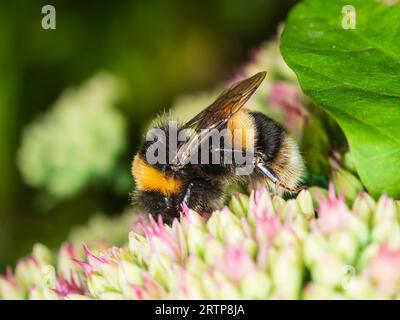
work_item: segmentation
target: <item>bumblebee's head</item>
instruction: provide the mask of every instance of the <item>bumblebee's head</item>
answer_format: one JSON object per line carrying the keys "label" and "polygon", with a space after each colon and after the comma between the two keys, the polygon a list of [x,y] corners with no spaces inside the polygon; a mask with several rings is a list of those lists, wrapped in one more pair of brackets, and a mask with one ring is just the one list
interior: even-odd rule
{"label": "bumblebee's head", "polygon": [[223,198],[223,190],[220,178],[214,179],[208,179],[195,174],[195,170],[186,169],[181,171],[182,175],[175,175],[170,172],[165,172],[158,167],[150,165],[140,153],[135,156],[132,167],[132,173],[136,182],[136,190],[134,194],[134,200],[142,206],[145,211],[156,217],[160,214],[166,223],[172,223],[173,218],[179,218],[182,202],[186,202],[190,208],[200,213],[211,212],[219,207]]}
{"label": "bumblebee's head", "polygon": [[160,214],[161,215],[164,223],[171,224],[174,218],[179,218],[180,212],[181,211],[179,198],[172,196],[165,196],[159,192],[141,190],[137,190],[135,194],[135,201],[141,204],[146,213],[151,214],[156,220]]}
{"label": "bumblebee's head", "polygon": [[171,170],[165,165],[152,166],[143,158],[141,154],[137,154],[134,159],[132,166],[132,174],[136,183],[136,191],[134,196],[134,200],[142,205],[146,211],[156,217],[160,214],[164,217],[164,222],[168,223],[172,221],[180,211],[180,195],[182,192],[183,185],[182,181],[173,176],[167,171]]}
{"label": "bumblebee's head", "polygon": [[132,166],[132,174],[135,180],[136,184],[136,188],[143,191],[158,192],[165,196],[165,197],[169,197],[175,194],[179,194],[181,192],[182,184],[181,180],[180,180],[168,173],[169,169],[165,166],[159,166],[161,165],[154,166],[150,165],[140,154],[137,154],[134,159]]}

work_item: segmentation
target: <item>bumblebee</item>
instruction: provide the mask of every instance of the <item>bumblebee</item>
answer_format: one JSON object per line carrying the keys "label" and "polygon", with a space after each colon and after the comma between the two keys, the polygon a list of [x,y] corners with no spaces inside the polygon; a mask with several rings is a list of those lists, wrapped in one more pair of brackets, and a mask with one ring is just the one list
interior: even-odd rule
{"label": "bumblebee", "polygon": [[[153,216],[161,215],[165,223],[171,223],[174,218],[179,218],[183,204],[204,215],[220,208],[223,203],[226,185],[234,180],[245,180],[251,189],[265,187],[276,193],[294,193],[299,191],[304,165],[296,142],[290,137],[282,126],[262,113],[252,112],[244,106],[265,78],[267,72],[260,72],[251,77],[236,83],[224,91],[213,103],[187,122],[177,125],[178,136],[186,129],[185,139],[176,143],[176,151],[170,147],[173,138],[170,133],[171,121],[168,117],[161,117],[152,123],[151,128],[165,134],[162,143],[165,148],[168,161],[161,163],[148,160],[148,155],[154,141],[146,141],[135,156],[132,165],[132,173],[136,183],[136,189],[132,198]],[[243,167],[243,163],[231,159],[237,153],[242,155],[248,152],[251,156],[251,166],[255,169],[246,175],[238,175],[237,170]],[[216,147],[211,132],[227,131],[232,138],[227,140],[219,139],[225,143]],[[202,149],[201,156],[203,161],[199,161],[198,149]],[[219,159],[217,163],[210,163],[210,159]]]}

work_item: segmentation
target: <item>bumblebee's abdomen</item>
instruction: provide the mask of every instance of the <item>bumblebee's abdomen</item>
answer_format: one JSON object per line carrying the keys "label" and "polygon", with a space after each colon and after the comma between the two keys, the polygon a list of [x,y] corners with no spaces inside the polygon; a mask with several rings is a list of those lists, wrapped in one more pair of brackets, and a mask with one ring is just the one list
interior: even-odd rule
{"label": "bumblebee's abdomen", "polygon": [[250,113],[248,109],[242,109],[230,118],[227,124],[227,129],[231,131],[233,141],[233,145],[234,149],[239,150],[244,150],[253,149],[257,140],[256,134],[257,134],[255,117]]}
{"label": "bumblebee's abdomen", "polygon": [[254,120],[255,125],[256,129],[256,151],[261,151],[265,158],[264,160],[267,162],[272,161],[277,158],[278,154],[281,149],[283,141],[287,135],[283,127],[279,124],[274,121],[263,114],[259,112],[251,112],[250,114]]}
{"label": "bumblebee's abdomen", "polygon": [[[261,113],[255,112],[250,112],[251,116],[253,117],[257,133],[256,134],[256,146],[255,151],[263,155],[263,160],[276,175],[279,179],[279,181],[288,187],[293,188],[297,186],[301,181],[304,169],[304,163],[299,151],[297,144],[291,137],[289,137],[284,128],[273,120]],[[266,182],[270,187],[275,188],[273,183],[257,172],[253,172],[255,173],[250,177],[255,187],[260,187],[260,180],[265,185]]]}

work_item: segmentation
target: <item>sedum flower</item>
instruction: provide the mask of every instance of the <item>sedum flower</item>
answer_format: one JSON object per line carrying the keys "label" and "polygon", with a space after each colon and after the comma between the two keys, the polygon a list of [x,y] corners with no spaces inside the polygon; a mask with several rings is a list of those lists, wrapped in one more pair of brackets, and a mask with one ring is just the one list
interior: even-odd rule
{"label": "sedum flower", "polygon": [[304,214],[307,219],[308,220],[313,219],[311,218],[315,217],[315,212],[313,204],[311,193],[304,189],[298,195],[296,200],[302,213]]}
{"label": "sedum flower", "polygon": [[248,199],[245,195],[241,194],[237,194],[233,195],[232,199],[229,205],[229,209],[230,209],[232,213],[239,217],[243,217],[247,216],[248,200]]}
{"label": "sedum flower", "polygon": [[347,227],[349,219],[353,219],[352,214],[347,206],[344,201],[344,198],[342,194],[337,198],[333,187],[331,183],[329,190],[329,194],[327,199],[320,199],[320,206],[318,212],[318,220],[315,221],[318,225],[319,229],[323,234],[328,235],[337,230],[341,230]]}
{"label": "sedum flower", "polygon": [[255,269],[255,263],[248,253],[242,245],[235,246],[228,246],[225,251],[225,255],[221,262],[219,267],[224,274],[233,282],[238,283],[243,279],[245,275],[254,271]]}
{"label": "sedum flower", "polygon": [[142,224],[143,230],[149,244],[152,253],[157,255],[164,256],[173,261],[182,261],[185,253],[185,245],[183,242],[180,226],[175,220],[173,224],[172,228],[164,225],[160,215],[157,223],[151,215],[150,217],[150,224],[148,225]]}
{"label": "sedum flower", "polygon": [[320,284],[324,285],[326,287],[331,288],[340,287],[344,278],[346,270],[347,264],[339,256],[332,252],[322,252],[320,256],[319,256],[311,270],[312,276],[313,281]]}
{"label": "sedum flower", "polygon": [[396,239],[400,238],[398,205],[384,194],[377,203],[366,193],[358,193],[352,206],[347,205],[342,194],[337,197],[333,184],[327,193],[304,190],[294,199],[285,200],[276,196],[271,196],[267,190],[257,190],[248,197],[240,194],[235,195],[228,207],[212,213],[208,219],[183,205],[180,221],[175,220],[171,226],[165,225],[161,218],[140,218],[129,234],[127,243],[120,247],[106,247],[103,243],[79,246],[64,243],[55,257],[44,245],[36,245],[31,255],[20,260],[14,270],[8,269],[6,275],[0,277],[0,298],[8,299],[244,299],[397,299],[400,295],[400,245]]}
{"label": "sedum flower", "polygon": [[249,210],[252,214],[248,217],[252,220],[254,220],[258,217],[269,216],[274,216],[275,214],[275,209],[270,194],[262,191],[263,190],[254,190],[256,191],[252,191],[251,198],[249,205]]}
{"label": "sedum flower", "polygon": [[374,212],[376,207],[376,204],[373,198],[366,193],[361,191],[355,199],[352,210],[354,212],[363,220],[365,224],[369,225]]}
{"label": "sedum flower", "polygon": [[303,298],[307,300],[341,300],[345,297],[342,294],[331,288],[325,286],[318,283],[309,283],[305,288],[303,294]]}
{"label": "sedum flower", "polygon": [[400,283],[400,248],[395,248],[397,249],[390,248],[388,244],[384,244],[380,246],[380,247],[375,257],[372,258],[366,270],[367,277],[370,278],[373,283],[375,283],[379,290],[383,292],[392,294],[399,291]]}
{"label": "sedum flower", "polygon": [[324,235],[328,236],[336,232],[340,232],[344,230],[347,232],[351,233],[360,244],[364,244],[368,239],[368,227],[366,223],[360,219],[353,213],[351,211],[345,203],[343,193],[338,197],[336,197],[333,185],[330,183],[328,198],[320,200],[320,207],[318,211],[318,218],[316,222],[318,225],[319,229]]}
{"label": "sedum flower", "polygon": [[358,194],[362,191],[363,187],[360,181],[351,173],[342,168],[338,170],[334,170],[332,174],[333,183],[335,187],[337,193],[343,193],[346,200],[350,202],[354,200]]}
{"label": "sedum flower", "polygon": [[18,152],[18,165],[25,182],[34,187],[43,189],[54,197],[60,199],[71,197],[84,188],[87,183],[93,179],[110,177],[116,167],[117,161],[119,156],[125,148],[125,123],[123,117],[115,108],[115,104],[121,96],[121,85],[115,77],[106,73],[99,73],[90,79],[79,88],[65,90],[49,111],[31,124],[24,131],[20,148]]}
{"label": "sedum flower", "polygon": [[303,267],[301,255],[299,249],[292,245],[288,245],[274,252],[270,260],[271,277],[275,290],[273,294],[276,299],[295,299],[299,297],[301,291],[303,274]]}
{"label": "sedum flower", "polygon": [[234,244],[242,242],[244,239],[245,235],[241,225],[240,219],[234,215],[230,213],[229,209],[225,207],[225,208],[220,211],[216,211],[210,218],[207,223],[207,228],[213,236],[222,241],[227,243]]}
{"label": "sedum flower", "polygon": [[282,81],[276,81],[271,84],[267,102],[269,106],[278,110],[284,110],[284,121],[283,123],[287,124],[287,128],[291,133],[299,135],[305,122],[308,118],[308,114],[305,108],[303,100],[304,100],[302,93],[298,84],[296,83],[290,83]]}
{"label": "sedum flower", "polygon": [[58,276],[58,277],[55,284],[49,287],[53,287],[53,291],[60,297],[58,298],[64,299],[69,296],[74,295],[80,295],[84,294],[84,290],[80,287],[78,283],[76,283],[74,277],[69,280],[66,279],[62,276]]}
{"label": "sedum flower", "polygon": [[266,272],[261,270],[256,270],[244,276],[240,284],[240,288],[242,296],[251,299],[267,299],[270,295],[272,288],[272,282],[270,278]]}
{"label": "sedum flower", "polygon": [[0,277],[0,298],[5,299],[10,299],[15,300],[24,299],[24,291],[22,285],[19,283],[17,281],[11,270],[11,268],[7,268],[6,275]]}
{"label": "sedum flower", "polygon": [[205,226],[205,222],[203,218],[196,212],[188,208],[185,203],[182,207],[183,213],[185,217],[182,221],[182,226],[185,230],[184,233],[187,240],[187,248],[189,252],[192,252],[202,256],[204,255],[205,250],[204,246],[206,242]]}
{"label": "sedum flower", "polygon": [[398,214],[396,205],[394,200],[390,199],[384,194],[379,200],[376,207],[375,214],[372,218],[372,230],[371,235],[374,241],[381,243],[389,242],[390,243],[397,246],[400,246],[400,227],[398,221]]}

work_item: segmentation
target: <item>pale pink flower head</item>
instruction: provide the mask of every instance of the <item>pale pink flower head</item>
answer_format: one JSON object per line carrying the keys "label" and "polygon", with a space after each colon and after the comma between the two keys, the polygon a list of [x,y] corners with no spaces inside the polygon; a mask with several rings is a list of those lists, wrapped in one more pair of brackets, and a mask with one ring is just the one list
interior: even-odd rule
{"label": "pale pink flower head", "polygon": [[383,221],[390,221],[394,223],[396,223],[397,220],[396,205],[393,199],[391,199],[385,194],[383,194],[380,198],[377,205],[376,209],[376,213],[374,217],[374,224],[378,224]]}
{"label": "pale pink flower head", "polygon": [[60,249],[58,256],[58,262],[60,274],[67,278],[70,276],[72,270],[76,270],[77,268],[76,263],[75,261],[79,258],[78,257],[77,253],[73,244],[69,243],[63,243]]}
{"label": "pale pink flower head", "polygon": [[270,91],[268,97],[268,103],[272,108],[276,108],[283,112],[284,117],[286,126],[289,131],[296,134],[300,133],[303,126],[304,122],[308,120],[308,114],[306,109],[302,100],[302,94],[300,89],[298,85],[287,82],[280,81],[276,81],[271,84]]}
{"label": "pale pink flower head", "polygon": [[254,217],[261,216],[267,216],[265,215],[273,216],[275,215],[275,211],[271,197],[267,189],[263,188],[264,189],[258,189],[253,191],[250,197],[250,201],[249,208],[250,212],[252,213]]}
{"label": "pale pink flower head", "polygon": [[63,243],[60,249],[59,255],[66,255],[64,256],[68,258],[66,259],[73,259],[77,257],[76,251],[74,245],[70,243]]}
{"label": "pale pink flower head", "polygon": [[84,271],[86,275],[90,275],[94,272],[101,271],[102,269],[102,265],[105,264],[115,264],[115,261],[114,261],[108,256],[102,253],[99,254],[99,256],[95,256],[89,249],[86,244],[83,244],[83,249],[87,259],[87,262],[81,261],[77,259],[73,259],[77,264],[81,266]]}
{"label": "pale pink flower head", "polygon": [[7,267],[5,276],[1,275],[0,276],[0,299],[20,299],[24,298],[25,294],[25,289],[18,281],[13,275],[11,267]]}
{"label": "pale pink flower head", "polygon": [[84,291],[78,284],[74,279],[72,276],[70,280],[65,279],[63,276],[58,276],[57,279],[55,287],[52,291],[55,291],[61,299],[63,299],[67,296],[71,294],[77,294],[84,295]]}
{"label": "pale pink flower head", "polygon": [[134,220],[131,225],[131,230],[137,234],[143,236],[144,236],[143,227],[142,227],[145,223],[146,225],[146,219],[144,215],[142,214],[136,214]]}
{"label": "pale pink flower head", "polygon": [[275,237],[278,233],[283,227],[283,226],[278,215],[274,216],[263,215],[265,216],[257,216],[256,218],[255,235],[259,245],[271,245]]}
{"label": "pale pink flower head", "polygon": [[157,223],[151,215],[150,217],[150,225],[142,224],[142,228],[147,239],[149,243],[151,250],[154,254],[158,254],[163,255],[173,261],[177,262],[182,260],[184,255],[178,239],[182,237],[178,234],[174,234],[174,231],[180,231],[175,228],[170,228],[163,224],[161,216],[158,217]]}
{"label": "pale pink flower head", "polygon": [[14,287],[17,288],[19,288],[19,284],[18,284],[16,279],[12,271],[11,267],[7,267],[6,269],[6,273],[5,277],[1,276],[0,277],[1,278],[2,278]]}
{"label": "pale pink flower head", "polygon": [[203,227],[205,219],[200,214],[193,210],[188,207],[186,203],[181,204],[182,209],[181,224],[185,226],[189,224],[190,224],[197,227]]}
{"label": "pale pink flower head", "polygon": [[387,293],[392,293],[400,289],[400,248],[395,249],[391,249],[386,243],[380,246],[378,254],[372,259],[367,268],[367,273],[370,278],[374,281],[378,288]]}
{"label": "pale pink flower head", "polygon": [[164,290],[159,283],[152,278],[148,273],[144,271],[142,275],[143,281],[143,282],[142,286],[136,285],[135,284],[131,285],[133,291],[133,295],[136,300],[159,299],[165,295],[165,291]]}
{"label": "pale pink flower head", "polygon": [[318,219],[317,221],[319,229],[323,235],[329,234],[335,231],[344,230],[348,225],[349,221],[353,218],[344,200],[343,193],[336,198],[335,190],[332,182],[329,186],[329,193],[327,199],[322,197],[320,199],[320,207],[318,211]]}
{"label": "pale pink flower head", "polygon": [[239,282],[246,275],[251,272],[255,271],[255,264],[249,254],[241,244],[236,246],[231,246],[227,247],[224,260],[221,262],[220,267],[221,271],[230,278],[233,282]]}

